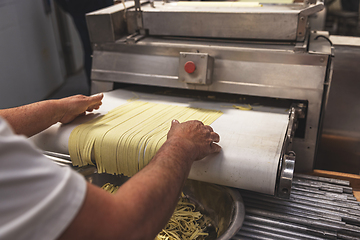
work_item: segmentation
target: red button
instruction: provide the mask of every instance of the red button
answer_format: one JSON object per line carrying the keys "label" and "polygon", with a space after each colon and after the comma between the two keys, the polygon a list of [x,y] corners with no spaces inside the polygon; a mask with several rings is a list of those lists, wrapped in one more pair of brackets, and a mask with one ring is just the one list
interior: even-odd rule
{"label": "red button", "polygon": [[194,72],[196,68],[196,66],[194,62],[190,61],[189,61],[185,63],[184,68],[186,72],[190,74]]}

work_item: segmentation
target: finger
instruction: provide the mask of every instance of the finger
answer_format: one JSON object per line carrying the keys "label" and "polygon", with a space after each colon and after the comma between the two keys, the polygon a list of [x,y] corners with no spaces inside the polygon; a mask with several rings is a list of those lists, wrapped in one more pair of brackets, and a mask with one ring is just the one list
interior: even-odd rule
{"label": "finger", "polygon": [[101,102],[99,103],[97,103],[88,107],[86,111],[91,111],[95,109],[97,109],[95,110],[99,109],[102,104]]}
{"label": "finger", "polygon": [[213,143],[210,145],[211,153],[217,153],[221,151],[221,146],[215,143]]}
{"label": "finger", "polygon": [[103,93],[98,93],[100,94],[93,95],[88,98],[90,105],[91,106],[96,106],[100,104],[101,104],[101,102],[104,96]]}
{"label": "finger", "polygon": [[92,101],[101,101],[102,100],[104,96],[103,93],[98,93],[100,94],[96,94],[89,97]]}
{"label": "finger", "polygon": [[195,121],[204,126],[204,123],[202,121],[196,120]]}
{"label": "finger", "polygon": [[94,110],[95,108],[95,106],[90,106],[85,110],[89,112],[90,112]]}
{"label": "finger", "polygon": [[203,122],[202,122],[198,120],[189,120],[184,123],[192,124],[203,125],[204,125]]}
{"label": "finger", "polygon": [[220,137],[217,133],[213,132],[210,133],[210,138],[215,142],[219,142],[220,141]]}
{"label": "finger", "polygon": [[203,126],[211,132],[213,132],[213,128],[211,126],[207,125]]}

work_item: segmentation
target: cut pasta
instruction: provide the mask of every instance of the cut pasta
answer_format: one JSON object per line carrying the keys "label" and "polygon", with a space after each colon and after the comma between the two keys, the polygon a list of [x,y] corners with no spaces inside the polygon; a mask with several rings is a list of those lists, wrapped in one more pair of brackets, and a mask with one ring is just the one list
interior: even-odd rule
{"label": "cut pasta", "polygon": [[116,192],[119,188],[119,186],[116,186],[112,184],[108,183],[106,183],[106,184],[102,186],[102,190],[103,189],[108,192],[113,194],[116,193]]}
{"label": "cut pasta", "polygon": [[157,151],[166,140],[168,131],[171,125],[171,120],[176,119],[182,122],[190,120],[199,120],[208,126],[223,114],[219,111],[184,107],[138,101],[134,101],[118,107],[110,111],[105,115],[78,126],[72,132],[69,139],[69,152],[74,166],[83,166],[95,163],[99,173],[122,174],[131,177],[148,164]]}
{"label": "cut pasta", "polygon": [[[207,226],[209,222],[205,220],[203,214],[199,211],[196,210],[196,206],[194,204],[190,203],[188,199],[182,195],[182,196],[179,200],[174,212],[169,221],[163,230],[158,234],[154,240],[197,240],[204,239],[209,235],[205,231]],[[106,191],[113,194],[117,191],[119,187],[109,183],[107,183],[101,187]]]}
{"label": "cut pasta", "polygon": [[188,198],[181,197],[176,207],[172,216],[169,221],[165,227],[157,236],[154,240],[186,240],[205,239],[209,234],[205,232],[208,222],[204,218],[203,214],[200,213],[200,211],[197,211],[195,205],[189,202]]}

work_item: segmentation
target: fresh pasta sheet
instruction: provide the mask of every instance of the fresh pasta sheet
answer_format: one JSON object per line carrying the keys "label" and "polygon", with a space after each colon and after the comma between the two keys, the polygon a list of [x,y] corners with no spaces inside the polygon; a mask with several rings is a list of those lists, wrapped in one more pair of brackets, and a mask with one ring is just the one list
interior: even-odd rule
{"label": "fresh pasta sheet", "polygon": [[99,173],[120,174],[131,177],[148,164],[157,151],[167,139],[167,133],[170,128],[173,119],[183,122],[190,120],[198,120],[203,122],[204,124],[209,125],[222,115],[221,111],[162,104],[140,101],[133,101],[115,108],[104,115],[78,126],[71,132],[68,145],[69,152],[74,166],[80,166],[91,165],[95,162]]}

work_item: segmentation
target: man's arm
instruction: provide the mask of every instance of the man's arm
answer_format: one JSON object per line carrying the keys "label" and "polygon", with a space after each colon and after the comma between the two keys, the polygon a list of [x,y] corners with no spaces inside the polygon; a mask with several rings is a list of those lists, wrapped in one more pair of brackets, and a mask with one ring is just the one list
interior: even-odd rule
{"label": "man's arm", "polygon": [[54,124],[58,122],[65,123],[69,123],[78,116],[83,115],[88,111],[92,111],[100,107],[103,94],[99,94],[90,97],[78,95],[57,100],[49,100],[37,102],[35,103],[14,108],[0,110],[0,116],[5,119],[12,127],[15,133],[25,135],[29,137],[42,131]]}
{"label": "man's arm", "polygon": [[218,142],[219,138],[218,134],[214,133],[210,126],[204,126],[200,121],[191,121],[179,124],[175,119],[168,134],[168,138],[149,164],[142,170],[121,186],[114,196],[95,186],[88,184],[87,191],[84,203],[78,214],[59,239],[74,239],[78,240],[85,239],[119,239],[130,240],[134,239],[143,240],[153,240],[158,233],[166,224],[173,212],[184,183],[187,178],[193,161],[201,159],[212,153],[219,152],[221,147],[213,142]]}

